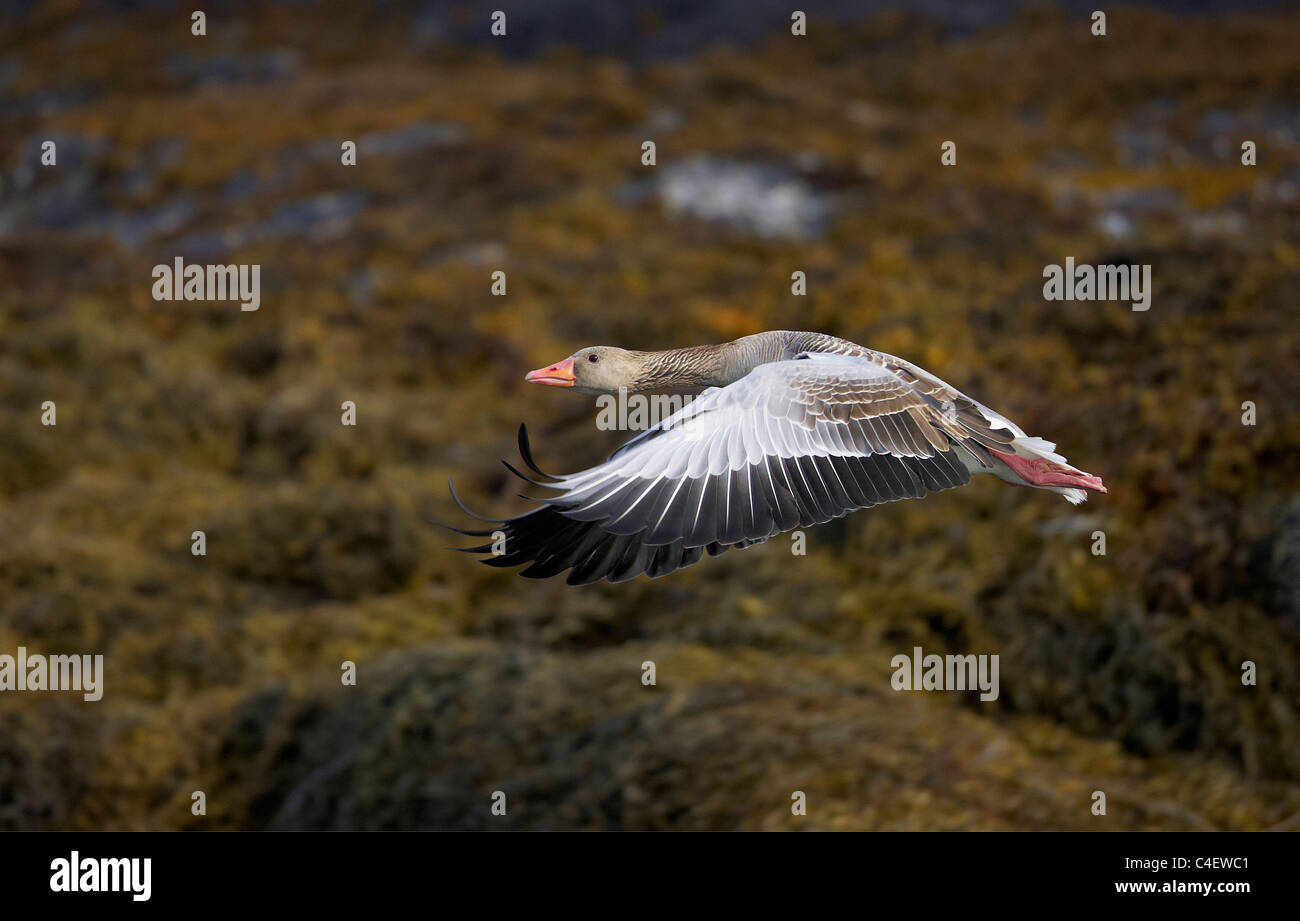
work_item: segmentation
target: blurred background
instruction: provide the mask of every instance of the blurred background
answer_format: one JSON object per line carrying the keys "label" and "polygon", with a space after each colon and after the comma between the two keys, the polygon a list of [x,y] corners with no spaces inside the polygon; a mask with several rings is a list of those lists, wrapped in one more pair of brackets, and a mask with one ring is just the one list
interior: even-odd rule
{"label": "blurred background", "polygon": [[[1293,829],[1300,826],[1300,471],[1296,326],[1300,268],[1300,11],[1260,4],[1107,6],[1107,37],[1089,34],[1090,3],[806,3],[807,37],[790,35],[791,2],[207,3],[207,37],[190,35],[192,3],[6,3],[0,40],[0,652],[103,653],[106,675],[100,703],[69,693],[0,694],[0,829],[592,829]],[[566,472],[601,460],[623,436],[597,430],[591,399],[522,384],[522,373],[596,342],[651,349],[720,341],[773,327],[827,331],[912,360],[1045,437],[1111,489],[1083,506],[985,479],[923,501],[893,503],[808,532],[808,555],[794,558],[784,537],[654,581],[576,588],[479,565],[427,519],[464,520],[447,498],[447,476],[482,514],[513,515],[528,507],[502,466],[525,420],[541,467]],[[262,307],[152,300],[152,266],[174,260],[261,264]],[[1000,655],[1000,697],[892,691],[890,659],[912,650]],[[1065,261],[1152,264],[1152,305],[1044,301],[1042,269]],[[507,37],[489,35],[492,10],[507,12]],[[958,166],[939,167],[944,140],[957,142]],[[1241,141],[1258,144],[1258,166],[1240,165]],[[791,816],[791,791],[806,791],[808,816]],[[340,165],[341,141],[357,142],[358,165]],[[357,662],[358,686],[340,685],[342,661]],[[39,165],[45,139],[57,141],[57,167]],[[642,141],[656,141],[658,166],[641,166]],[[791,295],[792,271],[807,272],[808,296]],[[358,425],[340,425],[341,401],[355,401]],[[508,816],[489,814],[494,790],[507,793]],[[508,273],[508,296],[490,295],[495,270]],[[1107,793],[1107,816],[1091,815],[1092,790]],[[190,533],[202,529],[208,555],[191,556]],[[45,400],[57,403],[57,427],[40,425]],[[1257,663],[1258,686],[1242,686],[1243,661]],[[657,687],[641,686],[644,661],[657,663]],[[207,815],[191,815],[193,791],[206,792]]]}

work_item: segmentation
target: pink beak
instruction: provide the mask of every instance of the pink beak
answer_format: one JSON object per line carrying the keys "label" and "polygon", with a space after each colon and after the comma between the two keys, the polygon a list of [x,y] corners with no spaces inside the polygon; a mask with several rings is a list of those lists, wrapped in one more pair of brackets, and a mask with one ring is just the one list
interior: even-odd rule
{"label": "pink beak", "polygon": [[524,381],[551,386],[562,387],[571,387],[575,386],[574,363],[574,358],[568,358],[546,367],[527,372]]}

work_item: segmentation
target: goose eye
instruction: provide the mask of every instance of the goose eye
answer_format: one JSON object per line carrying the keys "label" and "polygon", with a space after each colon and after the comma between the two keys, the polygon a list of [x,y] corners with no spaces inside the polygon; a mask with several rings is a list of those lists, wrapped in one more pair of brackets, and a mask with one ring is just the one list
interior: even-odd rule
{"label": "goose eye", "polygon": [[594,362],[598,361],[598,357],[596,353],[591,353],[588,355],[588,359],[590,362]]}

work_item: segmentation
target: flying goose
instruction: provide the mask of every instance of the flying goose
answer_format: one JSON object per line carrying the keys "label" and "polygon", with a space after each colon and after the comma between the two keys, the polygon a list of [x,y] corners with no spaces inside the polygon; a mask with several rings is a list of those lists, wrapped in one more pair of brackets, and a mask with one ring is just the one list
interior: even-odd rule
{"label": "flying goose", "polygon": [[1071,467],[1050,442],[1029,436],[1014,423],[912,363],[828,334],[773,330],[724,343],[650,353],[595,345],[526,375],[525,381],[592,394],[667,392],[699,394],[682,409],[627,441],[601,465],[560,477],[543,473],[533,461],[524,427],[519,428],[519,448],[525,464],[548,483],[529,478],[506,462],[507,469],[529,482],[556,491],[533,510],[509,519],[482,518],[469,510],[450,487],[459,508],[492,527],[455,532],[493,540],[464,551],[488,554],[483,562],[495,566],[530,564],[520,575],[542,579],[568,570],[567,583],[620,582],[644,573],[654,578],[730,549],[751,546],[787,530],[821,523],[855,510],[966,484],[973,473],[989,473],[1011,484],[1051,490],[1077,505],[1089,491],[1107,492],[1100,478]]}

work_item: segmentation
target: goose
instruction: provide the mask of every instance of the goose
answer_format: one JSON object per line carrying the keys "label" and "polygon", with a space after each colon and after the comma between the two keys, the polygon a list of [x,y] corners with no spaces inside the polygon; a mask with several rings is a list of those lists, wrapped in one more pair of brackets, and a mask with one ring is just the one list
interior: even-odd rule
{"label": "goose", "polygon": [[782,532],[822,523],[855,510],[964,485],[975,474],[990,474],[1010,484],[1053,491],[1077,506],[1090,492],[1107,493],[1100,478],[1069,465],[1053,443],[1027,434],[1008,419],[909,361],[828,334],[781,330],[746,336],[727,343],[650,352],[601,345],[582,348],[563,360],[527,373],[524,381],[589,394],[677,392],[696,395],[679,410],[626,441],[604,463],[575,473],[553,477],[536,466],[524,426],[517,434],[522,461],[540,481],[503,462],[516,477],[555,492],[523,515],[497,520],[476,515],[460,499],[449,480],[450,495],[462,511],[491,527],[450,531],[493,540],[462,551],[486,555],[481,562],[500,567],[528,564],[521,576],[544,579],[567,571],[567,583],[621,582],[643,574],[655,579],[712,555],[761,543]]}

